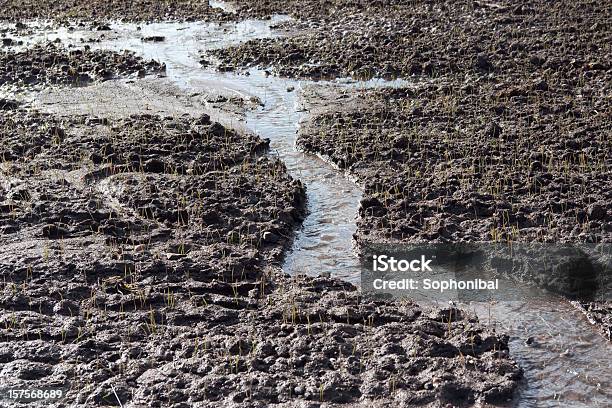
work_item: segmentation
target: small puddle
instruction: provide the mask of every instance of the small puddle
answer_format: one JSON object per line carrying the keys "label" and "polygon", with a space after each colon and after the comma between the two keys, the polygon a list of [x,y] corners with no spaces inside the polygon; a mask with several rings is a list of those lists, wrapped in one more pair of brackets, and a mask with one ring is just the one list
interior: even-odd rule
{"label": "small puddle", "polygon": [[[167,65],[167,78],[189,94],[213,88],[245,98],[257,97],[263,104],[261,108],[247,111],[244,124],[239,124],[237,119],[219,118],[225,126],[240,125],[272,141],[270,154],[279,156],[294,177],[300,179],[307,187],[309,213],[282,268],[288,273],[327,274],[360,284],[359,263],[353,247],[353,236],[362,189],[321,158],[297,151],[295,147],[296,133],[306,114],[300,105],[300,91],[313,82],[276,78],[258,70],[251,70],[248,75],[215,72],[200,65],[201,51],[252,39],[279,35],[269,26],[288,20],[287,16],[278,16],[265,22],[252,20],[231,24],[191,23],[158,23],[145,25],[139,28],[133,24],[112,24],[113,32],[106,32],[100,42],[90,42],[91,47],[115,50],[129,49],[145,57],[159,60]],[[537,289],[527,300],[518,302],[502,302],[494,304],[473,304],[465,306],[475,311],[485,323],[490,322],[511,335],[511,354],[525,370],[526,384],[516,403],[517,407],[602,407],[612,405],[612,398],[609,369],[611,345],[594,331],[582,315],[563,300]],[[85,31],[59,29],[42,32],[25,39],[27,45],[37,41],[59,38],[66,43],[82,45],[81,39],[98,38],[100,33]],[[365,82],[339,81],[317,83],[346,87],[367,87],[400,86],[402,81],[388,82],[374,80]],[[165,37],[163,42],[145,43],[141,38],[153,35]]]}

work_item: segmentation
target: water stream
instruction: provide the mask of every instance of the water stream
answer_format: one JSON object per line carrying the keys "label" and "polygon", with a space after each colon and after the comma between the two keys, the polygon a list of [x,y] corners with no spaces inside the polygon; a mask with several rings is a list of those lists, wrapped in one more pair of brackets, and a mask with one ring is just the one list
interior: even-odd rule
{"label": "water stream", "polygon": [[[245,21],[237,24],[195,23],[157,23],[138,27],[133,24],[112,24],[112,30],[99,42],[91,43],[92,47],[116,50],[130,49],[147,58],[153,58],[167,64],[167,78],[190,94],[212,87],[246,98],[258,97],[264,105],[258,109],[248,111],[243,125],[249,130],[271,140],[271,152],[285,162],[291,174],[307,185],[309,213],[285,262],[284,270],[289,273],[329,274],[359,284],[359,263],[353,248],[353,236],[358,205],[362,194],[361,188],[332,166],[320,158],[297,151],[295,147],[296,132],[306,113],[301,107],[300,92],[309,82],[276,78],[258,70],[251,70],[248,75],[215,72],[200,65],[200,51],[251,39],[278,35],[269,27],[288,18],[279,15],[270,21]],[[612,388],[610,371],[612,346],[594,331],[585,319],[562,299],[536,289],[525,301],[465,305],[477,313],[485,323],[490,323],[511,336],[511,354],[525,370],[526,383],[517,403],[517,407],[606,407],[612,405]],[[59,38],[66,43],[82,44],[81,39],[100,34],[63,28],[44,31],[26,39],[26,44],[42,40]],[[401,82],[368,81],[360,83],[342,80],[343,86],[361,87],[398,86]],[[165,36],[165,41],[158,43],[143,42],[142,38],[150,35]]]}

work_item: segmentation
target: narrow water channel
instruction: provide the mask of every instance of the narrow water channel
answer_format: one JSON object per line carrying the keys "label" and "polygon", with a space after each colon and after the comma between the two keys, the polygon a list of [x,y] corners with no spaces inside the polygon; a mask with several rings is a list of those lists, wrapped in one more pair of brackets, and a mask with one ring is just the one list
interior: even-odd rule
{"label": "narrow water channel", "polygon": [[[295,149],[296,131],[305,114],[300,105],[300,90],[309,83],[277,78],[253,69],[249,75],[216,72],[199,64],[201,51],[253,38],[277,36],[270,26],[287,19],[280,16],[268,21],[247,21],[236,24],[180,23],[158,23],[138,27],[132,24],[112,24],[112,32],[92,47],[116,50],[128,49],[165,63],[167,67],[167,78],[190,94],[212,87],[247,98],[256,97],[263,103],[260,108],[248,111],[244,124],[247,129],[271,140],[271,153],[285,162],[290,172],[307,186],[309,213],[286,260],[284,270],[289,273],[329,274],[359,284],[359,262],[352,246],[357,210],[362,193],[361,188],[336,169],[318,157],[301,153]],[[526,383],[517,401],[517,407],[606,407],[612,405],[612,387],[610,383],[611,345],[596,333],[583,317],[562,299],[535,289],[528,300],[493,304],[471,304],[464,307],[475,311],[484,323],[494,325],[511,336],[511,354],[525,370]],[[39,40],[60,38],[67,43],[81,44],[80,39],[93,35],[88,31],[73,31],[50,29],[27,39],[30,43]],[[140,39],[149,35],[165,36],[165,42],[150,44]],[[397,84],[372,81],[348,86],[393,86]]]}

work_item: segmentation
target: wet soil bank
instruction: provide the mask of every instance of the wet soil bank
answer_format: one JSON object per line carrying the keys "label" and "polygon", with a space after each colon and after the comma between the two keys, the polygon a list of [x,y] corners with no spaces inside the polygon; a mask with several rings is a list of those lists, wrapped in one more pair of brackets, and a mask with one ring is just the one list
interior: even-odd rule
{"label": "wet soil bank", "polygon": [[[609,64],[612,54],[610,46],[609,7],[592,1],[516,4],[509,2],[422,2],[384,1],[366,5],[357,1],[328,2],[317,9],[318,1],[304,2],[302,10],[319,10],[309,32],[287,38],[251,40],[243,44],[212,51],[225,69],[260,66],[285,76],[314,78],[334,76],[399,76],[412,79],[415,85],[401,89],[347,93],[336,97],[336,108],[323,109],[302,131],[298,143],[304,150],[328,156],[335,164],[357,176],[365,185],[366,192],[362,204],[359,239],[407,241],[474,241],[521,240],[525,241],[609,243],[612,239],[611,172],[610,107],[606,88],[612,79]],[[238,1],[243,8],[260,15],[278,11],[295,12],[299,6],[294,2],[267,1],[254,6]]]}
{"label": "wet soil bank", "polygon": [[[476,400],[502,404],[512,397],[521,371],[507,356],[507,338],[485,330],[456,309],[428,311],[411,304],[401,305],[363,300],[353,286],[324,278],[287,278],[275,272],[264,276],[256,267],[230,275],[203,271],[212,264],[205,257],[190,253],[187,261],[178,264],[161,259],[148,267],[141,264],[132,276],[115,271],[104,281],[90,269],[69,271],[71,285],[66,289],[61,276],[68,271],[59,268],[51,279],[40,282],[47,272],[35,270],[25,292],[3,297],[3,305],[11,310],[0,348],[4,383],[25,386],[63,384],[71,388],[67,400],[90,406],[141,404],[149,406],[299,406],[324,405],[377,406],[392,402],[414,406],[472,406]],[[66,258],[83,263],[82,246],[66,243]]]}
{"label": "wet soil bank", "polygon": [[374,1],[368,2],[357,0],[334,0],[330,1],[310,0],[301,1],[295,0],[279,1],[281,0],[266,0],[254,2],[247,0],[235,0],[228,3],[233,5],[239,14],[259,18],[265,18],[275,14],[282,14],[289,15],[297,19],[314,23],[324,21],[342,14],[366,9],[371,10],[382,10],[383,7],[388,6],[397,1],[396,0],[386,1]]}

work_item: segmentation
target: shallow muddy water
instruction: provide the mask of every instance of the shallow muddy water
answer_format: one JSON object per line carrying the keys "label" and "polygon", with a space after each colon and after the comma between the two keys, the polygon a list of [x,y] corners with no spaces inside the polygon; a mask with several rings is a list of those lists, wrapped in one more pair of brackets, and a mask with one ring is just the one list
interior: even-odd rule
{"label": "shallow muddy water", "polygon": [[[271,26],[288,19],[281,16],[268,21],[246,21],[238,24],[178,23],[157,23],[138,27],[133,24],[110,25],[113,31],[102,34],[85,30],[50,29],[25,39],[27,45],[40,40],[60,38],[66,43],[81,45],[83,40],[94,38],[101,41],[89,43],[92,47],[116,50],[130,49],[147,58],[154,58],[166,64],[167,77],[159,81],[171,81],[187,94],[194,94],[211,88],[220,90],[227,94],[260,101],[262,106],[248,111],[242,124],[237,117],[213,117],[226,125],[243,127],[271,140],[271,154],[276,155],[284,162],[293,176],[301,180],[307,187],[309,213],[282,268],[288,273],[328,274],[359,284],[359,263],[353,247],[353,236],[357,211],[362,192],[360,187],[321,158],[299,152],[295,149],[296,131],[306,114],[300,100],[301,90],[310,83],[276,78],[254,69],[247,75],[217,72],[200,65],[201,50],[219,47],[253,38],[277,36]],[[539,290],[534,290],[525,301],[465,305],[475,311],[485,323],[494,324],[511,336],[511,354],[525,370],[525,386],[517,401],[519,407],[551,407],[556,406],[589,407],[610,406],[612,402],[610,387],[611,345],[597,334],[580,313],[563,300]],[[336,81],[335,86],[357,87],[396,86],[402,82],[370,81],[366,82]],[[141,39],[152,35],[165,37],[163,42],[146,42]],[[87,109],[96,111],[93,103]]]}
{"label": "shallow muddy water", "polygon": [[610,377],[610,343],[597,333],[580,312],[574,309],[567,301],[535,288],[525,295],[525,301],[509,301],[490,303],[474,303],[463,307],[475,312],[483,323],[492,325],[510,336],[509,346],[511,355],[523,369],[525,379],[522,390],[517,400],[516,407],[608,407],[612,401]]}

